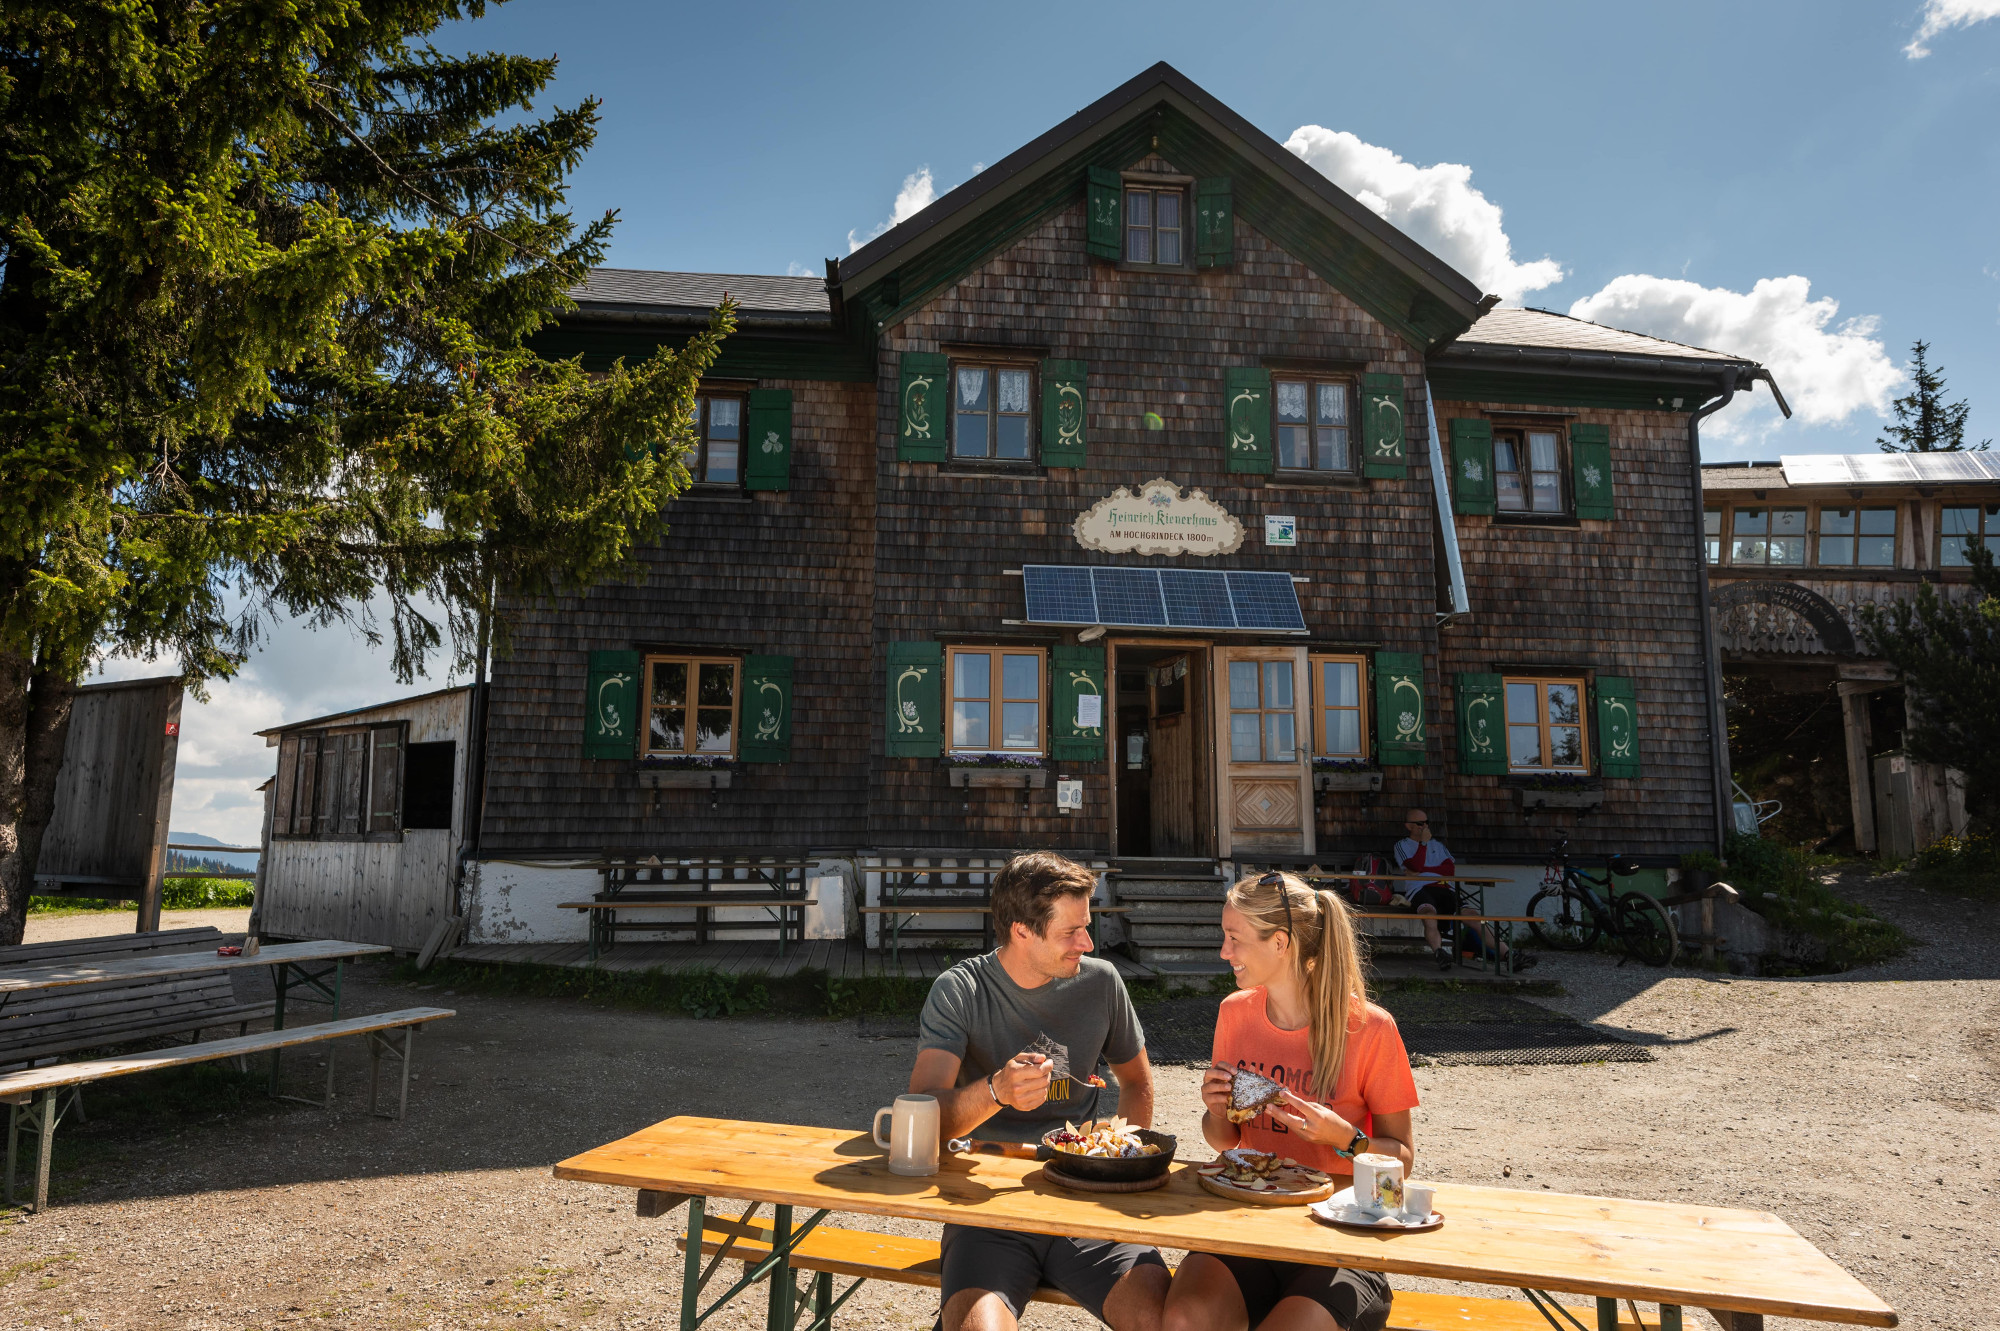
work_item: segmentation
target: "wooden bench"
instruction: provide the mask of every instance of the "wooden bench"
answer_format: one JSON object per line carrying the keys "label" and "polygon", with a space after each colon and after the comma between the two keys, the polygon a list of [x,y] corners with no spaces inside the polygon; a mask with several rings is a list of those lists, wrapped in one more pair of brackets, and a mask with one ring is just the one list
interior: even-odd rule
{"label": "wooden bench", "polygon": [[[941,1287],[940,1245],[937,1240],[818,1226],[788,1256],[792,1268],[819,1273],[822,1284],[818,1297],[808,1303],[817,1313],[813,1331],[828,1331],[832,1312],[864,1279],[935,1288]],[[1550,1331],[1550,1323],[1530,1302],[1397,1290],[1386,1331]],[[703,1225],[702,1252],[749,1264],[762,1261],[772,1254],[772,1225],[756,1222],[754,1205],[740,1217],[708,1216]],[[671,1195],[640,1192],[639,1215],[661,1216],[671,1209]],[[1059,1290],[1043,1286],[1032,1295],[1035,1302],[1074,1306],[1074,1300]],[[857,1283],[832,1300],[830,1287],[832,1275],[853,1277]],[[1597,1328],[1596,1309],[1569,1309],[1584,1326]],[[1648,1331],[1642,1322],[1620,1313],[1617,1331]],[[681,1235],[675,1244],[684,1253],[689,1239]]]}
{"label": "wooden bench", "polygon": [[[1426,920],[1438,924],[1462,923],[1500,925],[1509,926],[1506,937],[1499,940],[1508,947],[1508,965],[1502,973],[1512,973],[1511,959],[1514,945],[1511,925],[1533,923],[1533,917],[1516,917],[1467,913],[1426,915],[1411,909],[1390,911],[1352,911],[1352,918],[1359,920],[1388,920],[1421,924]],[[1361,934],[1373,943],[1396,942],[1423,942],[1421,935],[1383,934],[1362,930]],[[1486,963],[1486,949],[1483,939],[1479,946],[1480,968],[1484,971]]]}
{"label": "wooden bench", "polygon": [[[9,1105],[4,1199],[11,1205],[15,1194],[18,1149],[21,1133],[30,1132],[38,1138],[34,1211],[46,1209],[53,1134],[81,1085],[100,1080],[266,1052],[353,1035],[368,1036],[371,1058],[369,1113],[377,1114],[380,1062],[386,1052],[402,1061],[398,1112],[378,1116],[401,1119],[405,1114],[415,1032],[421,1024],[456,1015],[452,1009],[413,1008],[157,1050],[25,1070],[0,1076],[0,1101]],[[326,1098],[313,1103],[325,1108],[331,1103],[335,1053],[328,1046]],[[398,1029],[404,1034],[400,1045],[389,1038]]]}
{"label": "wooden bench", "polygon": [[[198,1041],[203,1030],[234,1025],[241,1035],[249,1022],[274,1016],[273,1000],[240,1002],[227,972],[164,977],[130,977],[52,989],[0,994],[0,1067],[26,1065],[78,1051],[186,1033]],[[115,960],[213,951],[228,940],[213,926],[0,948],[0,966],[92,965]]]}
{"label": "wooden bench", "polygon": [[[990,925],[991,906],[968,899],[932,898],[911,898],[898,901],[896,905],[864,906],[857,908],[861,915],[889,916],[892,957],[900,957],[901,917],[934,914],[957,914],[981,916],[981,951],[990,950],[994,944]],[[1091,909],[1093,943],[1096,937],[1095,922],[1097,915],[1128,914],[1133,908],[1126,906],[1099,906],[1093,903]],[[927,936],[950,936],[948,929],[925,930]]]}
{"label": "wooden bench", "polygon": [[[702,938],[710,929],[774,927],[778,932],[779,952],[783,955],[788,932],[797,932],[803,942],[803,907],[818,905],[816,898],[772,892],[688,891],[670,892],[630,891],[614,896],[600,896],[588,902],[560,902],[558,908],[590,913],[588,960],[595,961],[602,950],[608,950],[620,931],[690,931]],[[688,921],[619,921],[610,912],[630,910],[669,910],[694,909],[696,918]],[[718,908],[762,908],[777,912],[768,925],[758,921],[713,921],[706,912]],[[789,911],[793,906],[800,908],[796,921]]]}

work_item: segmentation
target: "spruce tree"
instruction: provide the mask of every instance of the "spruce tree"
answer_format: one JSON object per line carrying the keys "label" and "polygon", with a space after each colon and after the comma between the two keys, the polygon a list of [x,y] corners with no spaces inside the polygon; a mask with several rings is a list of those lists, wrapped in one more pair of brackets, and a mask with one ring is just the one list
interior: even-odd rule
{"label": "spruce tree", "polygon": [[[1969,411],[1969,403],[1947,403],[1944,398],[1945,381],[1940,367],[1934,370],[1927,364],[1928,343],[1918,339],[1911,348],[1914,363],[1912,392],[1892,402],[1896,420],[1877,441],[1883,453],[1965,451],[1964,437]],[[1992,441],[1984,440],[1975,445],[1972,451],[1986,451]]]}
{"label": "spruce tree", "polygon": [[[396,671],[407,681],[449,636],[465,660],[497,594],[518,601],[630,572],[634,547],[664,534],[663,507],[685,487],[694,388],[734,321],[727,302],[701,337],[600,377],[534,356],[526,343],[605,250],[612,215],[578,225],[564,208],[565,182],[596,134],[597,103],[533,113],[556,62],[500,53],[449,55],[424,40],[446,23],[481,16],[482,0],[6,0],[0,11],[0,944],[19,941],[76,682],[103,651],[174,658],[192,686],[232,673],[277,615],[392,637]],[[389,605],[386,627],[367,617],[377,595]]]}

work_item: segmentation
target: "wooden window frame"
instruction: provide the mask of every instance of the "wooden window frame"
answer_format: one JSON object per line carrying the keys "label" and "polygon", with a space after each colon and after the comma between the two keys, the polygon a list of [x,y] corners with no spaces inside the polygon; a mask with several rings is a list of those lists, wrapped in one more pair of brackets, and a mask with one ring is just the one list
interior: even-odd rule
{"label": "wooden window frame", "polygon": [[[1730,522],[1730,509],[1726,506],[1712,506],[1704,505],[1704,537],[1706,562],[1709,567],[1725,564],[1728,551],[1728,538],[1726,530]],[[1707,530],[1707,521],[1710,514],[1716,518],[1716,531],[1711,535]]]}
{"label": "wooden window frame", "polygon": [[[1126,174],[1120,183],[1120,216],[1119,267],[1128,271],[1189,272],[1195,269],[1193,213],[1193,180],[1189,178]],[[1132,259],[1130,249],[1131,231],[1138,229],[1130,223],[1130,195],[1136,192],[1178,195],[1181,223],[1179,227],[1181,259],[1173,263]],[[1151,233],[1153,254],[1158,255],[1157,198],[1150,208],[1154,220],[1146,229]]]}
{"label": "wooden window frame", "polygon": [[[1256,657],[1232,655],[1224,661],[1221,673],[1221,695],[1225,705],[1225,723],[1222,729],[1221,740],[1228,764],[1294,765],[1301,759],[1297,715],[1300,698],[1300,682],[1297,677],[1296,660],[1289,656]],[[1290,716],[1293,721],[1293,752],[1290,758],[1264,756],[1263,742],[1268,733],[1264,717],[1274,715]],[[1253,709],[1236,707],[1233,697],[1229,669],[1238,664],[1251,664],[1257,666],[1258,706]],[[1283,664],[1293,668],[1292,701],[1288,706],[1270,705],[1264,693],[1265,668],[1273,664]],[[1235,756],[1233,720],[1237,715],[1258,715],[1259,757],[1252,759],[1240,759]],[[1306,685],[1309,690],[1314,681],[1307,679]]]}
{"label": "wooden window frame", "polygon": [[[1504,739],[1509,773],[1514,775],[1587,774],[1592,773],[1590,718],[1591,697],[1588,677],[1580,674],[1552,674],[1502,673],[1502,700]],[[1510,685],[1531,684],[1537,687],[1537,722],[1540,738],[1540,757],[1551,757],[1548,713],[1545,690],[1548,685],[1573,685],[1578,691],[1578,724],[1582,762],[1574,766],[1558,766],[1550,764],[1523,766],[1514,763],[1511,744],[1513,727],[1518,724],[1507,709]]]}
{"label": "wooden window frame", "polygon": [[[735,759],[740,749],[743,657],[723,654],[680,653],[647,653],[642,660],[641,678],[640,757],[703,757]],[[699,741],[695,714],[701,709],[698,702],[699,665],[724,664],[733,667],[732,686],[730,745],[726,752],[689,747]],[[654,748],[650,721],[654,712],[652,674],[656,664],[685,664],[690,666],[686,700],[682,706],[683,746],[679,751]]]}
{"label": "wooden window frame", "polygon": [[[1311,693],[1313,756],[1365,761],[1371,756],[1369,657],[1357,654],[1335,653],[1317,653],[1308,655]],[[1322,664],[1354,664],[1358,673],[1358,702],[1356,708],[1332,707],[1326,703],[1322,694]],[[1351,754],[1334,753],[1328,748],[1325,732],[1326,713],[1331,710],[1355,711],[1358,719],[1359,750]]]}
{"label": "wooden window frame", "polygon": [[[1048,756],[1052,701],[1049,674],[1049,652],[1047,646],[1029,643],[971,642],[946,646],[945,655],[941,725],[944,732],[944,751],[948,754],[992,754],[1013,757],[1044,757]],[[974,746],[956,744],[954,704],[959,701],[983,701],[975,698],[960,699],[956,693],[956,659],[960,655],[986,655],[996,659],[989,675],[989,692],[983,700],[988,706],[988,741],[1003,736],[1004,703],[1025,701],[1003,697],[1004,671],[997,658],[1008,655],[1037,657],[1037,745],[1033,749],[1007,748],[993,744]]]}
{"label": "wooden window frame", "polygon": [[[1988,526],[1986,509],[2000,509],[2000,505],[1981,502],[1969,502],[1944,501],[1939,503],[1936,527],[1936,545],[1932,567],[1940,570],[1953,569],[1970,570],[1970,562],[1946,564],[1944,556],[1946,540],[1962,540],[1969,534],[1963,533],[1947,535],[1943,529],[1944,514],[1947,509],[1970,508],[1978,514],[1979,529],[1969,535],[1974,542],[1991,542],[2000,538],[2000,531]],[[1996,518],[1996,527],[2000,527],[2000,518]],[[2000,558],[2000,551],[1996,551],[1996,556]]]}
{"label": "wooden window frame", "polygon": [[[1728,564],[1734,567],[1796,569],[1814,566],[1816,530],[1814,510],[1804,502],[1778,504],[1767,501],[1733,505],[1728,508],[1723,541]],[[1800,534],[1804,557],[1797,563],[1774,563],[1767,558],[1772,535],[1768,518],[1766,523],[1767,531],[1761,536],[1767,546],[1765,560],[1744,563],[1736,559],[1735,546],[1738,535],[1735,529],[1736,514],[1747,510],[1762,510],[1768,514],[1780,511],[1796,511],[1805,515],[1805,525]],[[1753,533],[1743,539],[1760,539]]]}
{"label": "wooden window frame", "polygon": [[[1274,476],[1290,479],[1320,478],[1346,480],[1358,478],[1361,474],[1358,423],[1359,393],[1356,377],[1349,375],[1271,369],[1271,442]],[[1347,465],[1343,468],[1289,467],[1284,464],[1280,431],[1286,427],[1278,416],[1280,382],[1303,383],[1307,389],[1307,420],[1304,428],[1308,431],[1311,451],[1317,458],[1317,442],[1312,433],[1318,430],[1315,411],[1318,389],[1323,385],[1339,385],[1347,392]]]}
{"label": "wooden window frame", "polygon": [[[1869,504],[1856,500],[1843,505],[1816,504],[1809,515],[1808,548],[1811,566],[1858,571],[1893,569],[1901,566],[1902,505],[1895,502]],[[1868,511],[1888,511],[1892,516],[1891,557],[1888,563],[1859,563],[1859,542],[1864,539],[1879,539],[1879,534],[1864,535],[1860,530],[1860,515]],[[1824,532],[1824,516],[1829,510],[1838,511],[1844,507],[1855,514],[1855,531],[1844,535],[1836,533],[1830,535]],[[1846,539],[1854,542],[1855,559],[1841,563],[1827,562],[1822,555],[1826,539]]]}
{"label": "wooden window frame", "polygon": [[[949,356],[946,376],[947,430],[945,467],[950,468],[1003,468],[1012,471],[1039,471],[1039,360],[1026,357],[980,354],[954,355]],[[957,375],[961,369],[980,369],[994,376],[990,384],[988,419],[993,428],[989,436],[989,447],[997,446],[997,423],[1001,415],[998,402],[997,374],[1001,371],[1025,371],[1029,376],[1028,407],[1024,414],[1027,424],[1027,455],[1022,458],[1002,458],[990,452],[983,456],[966,456],[959,453]]]}
{"label": "wooden window frame", "polygon": [[[1502,523],[1575,522],[1576,503],[1571,468],[1571,454],[1567,423],[1524,421],[1494,422],[1491,432],[1493,452],[1494,518]],[[1502,503],[1500,452],[1501,443],[1505,440],[1515,443],[1517,460],[1525,458],[1531,460],[1528,471],[1513,473],[1526,477],[1525,498],[1532,503],[1534,470],[1527,443],[1529,434],[1551,434],[1556,442],[1556,464],[1554,469],[1560,500],[1556,509],[1510,509]]]}
{"label": "wooden window frame", "polygon": [[[702,386],[697,389],[696,443],[688,459],[691,488],[720,493],[743,493],[748,456],[748,389],[732,386]],[[716,399],[735,400],[738,410],[738,456],[735,480],[707,480],[709,444],[707,403]]]}

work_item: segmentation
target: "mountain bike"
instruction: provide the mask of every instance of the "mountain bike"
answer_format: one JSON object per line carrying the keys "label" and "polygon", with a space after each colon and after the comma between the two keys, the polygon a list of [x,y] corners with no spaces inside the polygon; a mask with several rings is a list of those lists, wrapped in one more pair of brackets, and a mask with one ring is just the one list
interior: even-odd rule
{"label": "mountain bike", "polygon": [[1612,877],[1635,874],[1640,866],[1630,857],[1614,854],[1606,857],[1606,872],[1599,878],[1568,866],[1566,835],[1553,844],[1542,887],[1530,900],[1525,913],[1533,919],[1529,929],[1540,943],[1552,949],[1570,951],[1588,950],[1606,936],[1616,940],[1626,956],[1657,968],[1671,963],[1679,948],[1678,932],[1671,913],[1650,895],[1636,890],[1617,891]]}

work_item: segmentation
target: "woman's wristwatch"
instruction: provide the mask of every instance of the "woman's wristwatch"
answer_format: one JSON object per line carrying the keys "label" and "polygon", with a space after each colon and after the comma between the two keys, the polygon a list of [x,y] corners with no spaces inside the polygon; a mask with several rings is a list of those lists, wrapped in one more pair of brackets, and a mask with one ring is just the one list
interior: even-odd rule
{"label": "woman's wristwatch", "polygon": [[1346,1147],[1334,1147],[1335,1154],[1344,1159],[1352,1159],[1359,1153],[1364,1151],[1371,1139],[1367,1133],[1358,1129]]}

